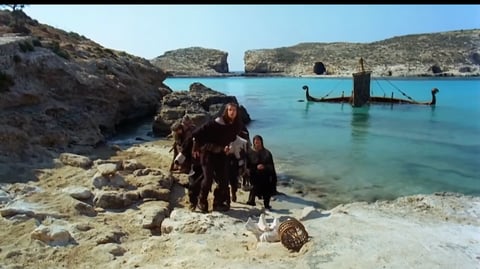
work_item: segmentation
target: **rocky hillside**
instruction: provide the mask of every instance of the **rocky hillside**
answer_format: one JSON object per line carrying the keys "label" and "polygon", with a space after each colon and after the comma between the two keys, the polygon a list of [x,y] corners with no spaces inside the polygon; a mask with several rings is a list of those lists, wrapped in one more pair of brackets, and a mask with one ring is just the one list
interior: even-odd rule
{"label": "rocky hillside", "polygon": [[105,48],[79,34],[68,32],[45,25],[25,15],[20,9],[14,13],[0,10],[0,167],[3,161],[36,157],[47,157],[51,152],[66,151],[74,152],[97,145],[116,132],[117,127],[123,123],[154,115],[163,97],[172,91],[163,82],[167,75],[145,59],[133,56],[123,52]]}
{"label": "rocky hillside", "polygon": [[188,76],[220,76],[229,75],[229,70],[227,60],[228,54],[229,53],[214,49],[209,49],[198,47],[191,47],[182,49],[167,51],[166,53],[151,60],[152,64],[162,69],[170,75],[175,77]]}
{"label": "rocky hillside", "polygon": [[349,76],[358,69],[358,62],[361,57],[365,60],[366,68],[373,71],[372,76],[480,76],[480,29],[409,35],[396,37],[372,43],[301,43],[295,46],[269,49],[246,50],[244,58],[246,75],[270,74],[294,76],[326,74],[326,75]]}
{"label": "rocky hillside", "polygon": [[[433,33],[401,36],[370,43],[350,43],[344,42],[322,43],[301,43],[294,46],[269,49],[256,49],[246,51],[244,57],[244,71],[246,76],[302,76],[323,75],[348,76],[359,69],[358,62],[361,57],[365,60],[366,68],[372,70],[373,76],[480,76],[480,29]],[[171,76],[177,77],[190,76],[232,76],[237,74],[229,73],[227,57],[229,53],[218,50],[196,47],[175,50],[169,51],[162,55],[151,60],[152,64],[164,70]]]}

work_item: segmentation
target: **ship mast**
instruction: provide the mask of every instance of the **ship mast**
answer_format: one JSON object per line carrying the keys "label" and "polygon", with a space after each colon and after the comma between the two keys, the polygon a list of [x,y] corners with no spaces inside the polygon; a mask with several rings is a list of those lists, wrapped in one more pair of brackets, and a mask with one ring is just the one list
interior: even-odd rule
{"label": "ship mast", "polygon": [[360,58],[359,62],[360,64],[361,72],[365,72],[364,66],[364,62],[363,58]]}

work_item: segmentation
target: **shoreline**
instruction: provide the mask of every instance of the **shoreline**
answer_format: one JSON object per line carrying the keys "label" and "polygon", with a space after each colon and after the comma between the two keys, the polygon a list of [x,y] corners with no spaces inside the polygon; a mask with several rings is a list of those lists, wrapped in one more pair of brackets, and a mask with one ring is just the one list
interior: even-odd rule
{"label": "shoreline", "polygon": [[[341,191],[331,188],[331,186],[327,189],[323,186],[319,186],[317,182],[312,182],[310,177],[309,179],[304,178],[299,174],[286,173],[286,171],[278,170],[278,186],[282,193],[283,192],[295,195],[302,198],[308,198],[311,202],[311,203],[324,210],[330,210],[339,205],[359,202],[361,203],[365,202],[369,203],[393,201],[400,198],[412,195],[435,195],[441,193],[445,193],[445,191],[425,192],[395,195],[382,193],[379,195],[367,195],[360,197],[357,195],[346,195],[344,190]],[[150,140],[136,141],[132,138],[126,139],[131,141],[127,143],[122,143],[123,140],[114,140],[120,143],[122,149],[127,149],[143,143],[169,143],[170,139],[162,137],[155,137]],[[276,165],[282,167],[281,162],[276,159]],[[447,191],[450,193],[455,193],[461,195],[469,195],[467,194]],[[107,143],[107,146],[111,146],[115,144]],[[135,137],[142,137],[139,135],[135,135]],[[337,194],[341,192],[341,196]]]}
{"label": "shoreline", "polygon": [[[166,202],[148,199],[133,206],[115,210],[95,208],[95,215],[78,214],[73,198],[64,193],[65,188],[80,186],[99,192],[92,184],[92,178],[95,170],[63,165],[55,161],[56,166],[48,169],[38,169],[39,180],[22,183],[2,184],[2,191],[11,194],[11,203],[3,201],[0,205],[2,231],[0,231],[0,258],[6,268],[49,268],[56,267],[79,268],[156,268],[160,267],[179,268],[244,268],[248,267],[301,268],[364,268],[476,268],[480,255],[480,197],[446,193],[407,196],[390,201],[378,201],[373,203],[357,202],[339,205],[329,210],[320,209],[310,194],[302,196],[289,186],[279,186],[278,190],[285,194],[275,196],[271,203],[273,209],[268,211],[263,210],[262,202],[257,199],[254,207],[245,204],[248,192],[238,191],[238,202],[233,202],[230,211],[202,213],[189,211],[184,184],[188,181],[186,174],[171,174],[173,181],[169,194],[169,214],[163,218],[156,214],[163,212],[161,206]],[[140,163],[146,167],[137,171],[155,171],[166,176],[171,159],[171,140],[161,140],[135,144],[122,150],[113,145],[98,148],[86,155],[94,160],[112,161],[127,160],[132,164]],[[281,241],[262,242],[244,226],[250,217],[257,222],[262,212],[270,224],[275,217],[283,221],[289,218],[297,218],[309,234],[309,239],[298,252],[288,250]],[[74,243],[69,240],[62,243],[52,244],[48,242],[48,233],[55,230],[65,231],[72,236]],[[11,211],[5,210],[6,204],[28,206],[34,205],[32,214],[10,216]],[[133,179],[122,171],[117,171],[129,182],[135,178],[142,185],[159,177],[154,175],[144,175],[139,172]],[[157,218],[161,219],[161,232],[149,231],[150,224]],[[39,229],[45,233],[45,238],[39,237]]]}

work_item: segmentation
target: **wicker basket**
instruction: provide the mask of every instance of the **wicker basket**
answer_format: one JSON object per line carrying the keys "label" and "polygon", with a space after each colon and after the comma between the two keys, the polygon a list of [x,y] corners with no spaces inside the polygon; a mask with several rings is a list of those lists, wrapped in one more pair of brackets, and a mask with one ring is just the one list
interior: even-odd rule
{"label": "wicker basket", "polygon": [[301,222],[294,218],[290,218],[279,225],[279,234],[281,243],[289,250],[293,250],[298,252],[301,248],[308,240],[308,234],[305,228]]}

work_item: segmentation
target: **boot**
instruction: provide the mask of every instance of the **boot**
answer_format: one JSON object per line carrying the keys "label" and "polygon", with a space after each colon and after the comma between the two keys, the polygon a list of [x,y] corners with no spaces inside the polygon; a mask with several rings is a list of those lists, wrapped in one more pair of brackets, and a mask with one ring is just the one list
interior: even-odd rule
{"label": "boot", "polygon": [[268,197],[269,198],[264,198],[264,205],[265,209],[271,210],[269,209],[271,209],[270,202],[270,198]]}
{"label": "boot", "polygon": [[214,189],[213,194],[213,208],[217,208],[218,207],[222,204],[221,193],[221,192],[218,186]]}
{"label": "boot", "polygon": [[231,196],[231,198],[232,202],[236,202],[237,200],[236,192],[232,191]]}
{"label": "boot", "polygon": [[208,213],[208,204],[200,203],[198,205],[199,210],[203,213]]}
{"label": "boot", "polygon": [[214,211],[225,212],[229,210],[230,208],[230,206],[226,204],[216,204],[218,205],[214,205],[213,208]]}
{"label": "boot", "polygon": [[198,199],[198,206],[199,210],[203,213],[207,213],[208,211],[208,202],[207,197],[205,197],[200,194],[200,197]]}
{"label": "boot", "polygon": [[197,206],[198,202],[196,198],[190,197],[189,202],[190,202],[189,207],[190,210],[193,211],[194,211]]}
{"label": "boot", "polygon": [[229,210],[230,208],[230,192],[227,185],[227,188],[220,188],[220,186],[216,186],[218,187],[214,190],[214,195],[213,210],[215,211],[224,212]]}
{"label": "boot", "polygon": [[255,196],[253,192],[254,191],[250,191],[248,200],[246,204],[253,206],[257,205],[255,203]]}

